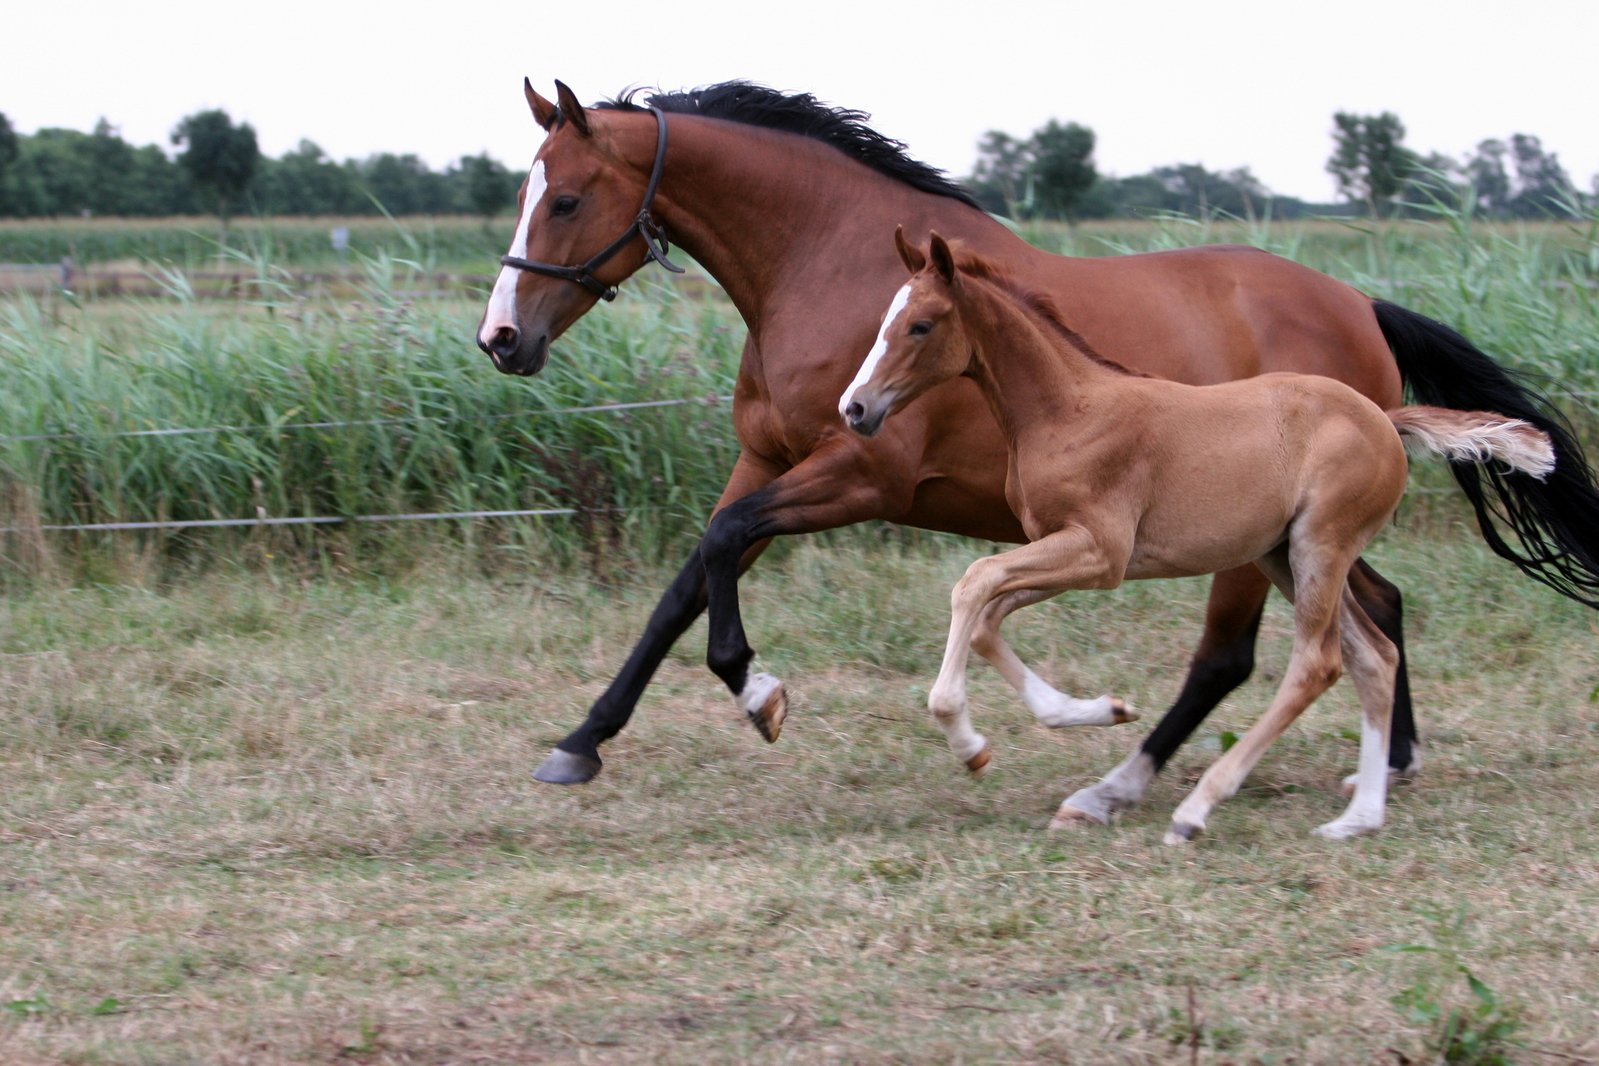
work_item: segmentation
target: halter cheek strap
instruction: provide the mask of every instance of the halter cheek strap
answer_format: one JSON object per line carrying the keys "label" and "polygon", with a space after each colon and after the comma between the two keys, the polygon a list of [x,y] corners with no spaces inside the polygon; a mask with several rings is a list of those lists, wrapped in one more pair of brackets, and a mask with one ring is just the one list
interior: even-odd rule
{"label": "halter cheek strap", "polygon": [[641,208],[633,222],[615,241],[579,266],[565,266],[535,261],[507,254],[500,259],[502,265],[578,283],[605,301],[613,301],[619,291],[615,285],[608,285],[595,277],[593,272],[621,251],[637,236],[644,240],[649,258],[675,273],[685,273],[684,269],[671,262],[667,257],[670,248],[663,229],[651,214],[651,207],[662,176],[667,146],[667,119],[662,109],[651,107],[658,128],[655,158]]}

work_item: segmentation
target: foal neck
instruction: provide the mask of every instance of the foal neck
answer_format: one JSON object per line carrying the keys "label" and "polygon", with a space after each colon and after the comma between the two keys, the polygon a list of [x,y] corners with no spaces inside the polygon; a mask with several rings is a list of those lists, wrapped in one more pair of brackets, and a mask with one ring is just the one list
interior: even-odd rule
{"label": "foal neck", "polygon": [[1028,298],[1005,287],[995,280],[962,274],[960,316],[975,353],[972,374],[1011,438],[1038,420],[1060,423],[1062,414],[1082,406],[1092,398],[1117,389],[1133,377],[1130,372],[1098,356],[1045,305],[1028,306]]}

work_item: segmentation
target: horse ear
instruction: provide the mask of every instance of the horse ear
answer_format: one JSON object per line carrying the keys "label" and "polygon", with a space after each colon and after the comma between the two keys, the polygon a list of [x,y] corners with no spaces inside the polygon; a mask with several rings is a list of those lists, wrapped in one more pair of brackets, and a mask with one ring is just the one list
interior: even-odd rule
{"label": "horse ear", "polygon": [[558,113],[557,106],[540,95],[533,87],[530,80],[524,77],[524,94],[535,119],[542,128],[549,132],[557,117]]}
{"label": "horse ear", "polygon": [[585,136],[591,135],[585,110],[570,88],[560,81],[556,79],[557,98],[561,114],[568,120]]}
{"label": "horse ear", "polygon": [[953,283],[956,270],[952,252],[948,244],[940,234],[935,231],[930,236],[929,257],[935,269],[946,283]]}
{"label": "horse ear", "polygon": [[920,250],[909,245],[905,237],[903,226],[896,226],[895,237],[896,248],[902,261],[909,271],[914,274],[920,271],[926,265],[926,256]]}

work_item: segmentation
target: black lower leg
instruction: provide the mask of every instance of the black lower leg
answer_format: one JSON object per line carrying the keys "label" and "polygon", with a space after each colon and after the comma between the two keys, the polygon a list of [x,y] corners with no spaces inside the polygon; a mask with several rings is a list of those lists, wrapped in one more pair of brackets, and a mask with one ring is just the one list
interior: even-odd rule
{"label": "black lower leg", "polygon": [[1249,623],[1230,640],[1213,646],[1205,645],[1196,653],[1183,686],[1176,700],[1141,746],[1141,751],[1152,759],[1155,769],[1159,770],[1225,696],[1249,678],[1254,664],[1254,651],[1263,608],[1257,607]]}
{"label": "black lower leg", "polygon": [[699,554],[702,564],[709,609],[707,652],[707,665],[735,695],[742,693],[748,679],[748,668],[755,655],[743,626],[738,597],[739,562],[750,546],[768,534],[757,532],[761,509],[770,492],[763,488],[733,503],[714,516],[700,545]]}
{"label": "black lower leg", "polygon": [[598,745],[614,736],[624,728],[655,671],[673,644],[689,627],[704,609],[706,601],[703,569],[697,548],[657,604],[640,639],[612,682],[592,706],[584,722],[557,745],[558,750],[593,761],[596,772],[599,762]]}

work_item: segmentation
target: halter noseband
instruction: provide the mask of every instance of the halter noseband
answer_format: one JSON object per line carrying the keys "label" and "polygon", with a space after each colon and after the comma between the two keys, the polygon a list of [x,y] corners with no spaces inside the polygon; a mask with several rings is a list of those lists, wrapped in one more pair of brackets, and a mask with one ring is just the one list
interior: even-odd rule
{"label": "halter noseband", "polygon": [[608,285],[596,278],[592,273],[628,245],[635,235],[643,238],[649,257],[670,271],[684,274],[684,269],[668,261],[669,244],[662,228],[651,215],[651,206],[662,176],[667,146],[667,122],[665,113],[658,107],[651,107],[651,111],[656,118],[658,130],[655,158],[641,208],[633,222],[621,236],[580,266],[564,266],[535,261],[507,254],[500,259],[502,265],[575,282],[582,285],[605,301],[613,301],[619,291],[615,285]]}

